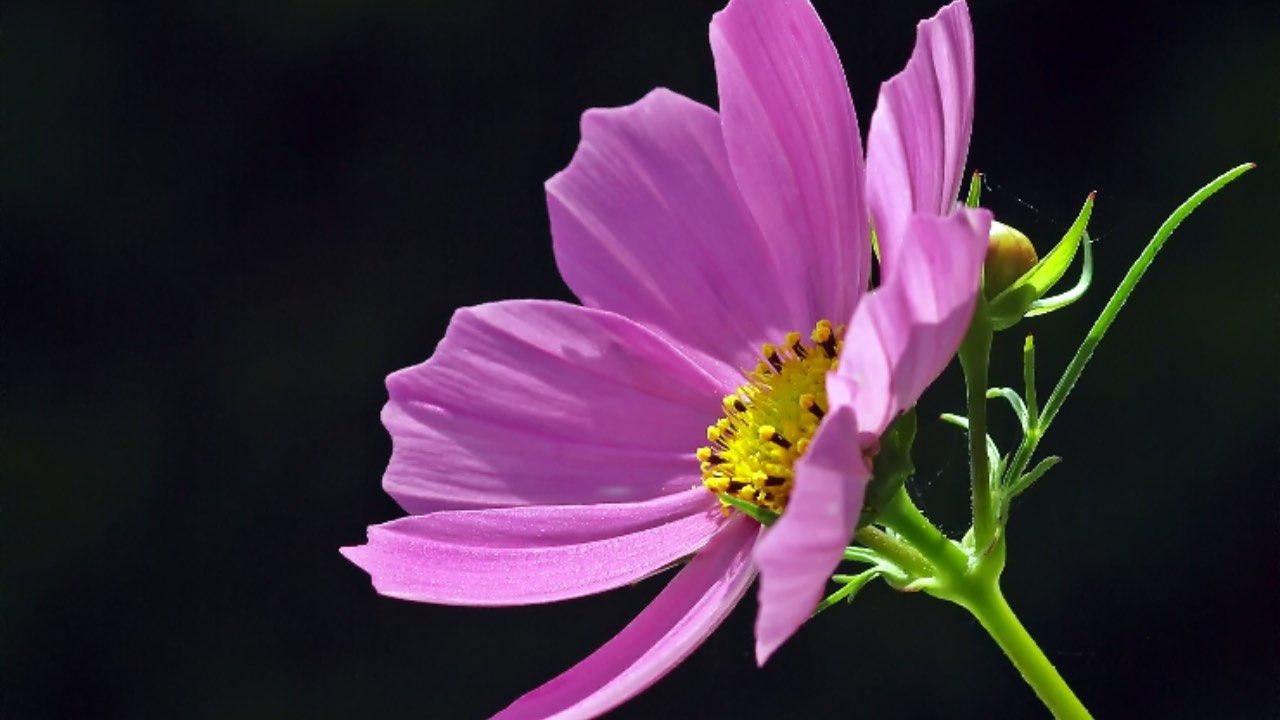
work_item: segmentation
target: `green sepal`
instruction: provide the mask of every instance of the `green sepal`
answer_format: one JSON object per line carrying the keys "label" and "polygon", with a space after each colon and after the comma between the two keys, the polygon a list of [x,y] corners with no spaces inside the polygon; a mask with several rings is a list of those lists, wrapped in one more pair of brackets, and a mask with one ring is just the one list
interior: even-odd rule
{"label": "green sepal", "polygon": [[1095,194],[1091,193],[1087,198],[1077,218],[1057,245],[1011,285],[991,300],[987,307],[988,314],[996,330],[1003,330],[1017,323],[1026,314],[1033,304],[1042,297],[1064,276],[1082,243],[1092,210]]}
{"label": "green sepal", "polygon": [[890,501],[914,471],[911,455],[911,451],[916,432],[916,412],[912,408],[894,420],[880,438],[879,449],[873,461],[873,475],[867,487],[858,527],[863,527],[873,522],[879,514],[879,509]]}
{"label": "green sepal", "polygon": [[1032,303],[1024,317],[1033,317],[1046,314],[1067,307],[1083,297],[1091,285],[1093,274],[1092,241],[1087,230],[1083,235],[1082,247],[1083,251],[1083,263],[1080,277],[1076,285],[1069,290],[1050,297],[1044,297]]}
{"label": "green sepal", "polygon": [[967,208],[975,208],[979,207],[981,194],[981,185],[982,173],[975,171],[972,176],[965,204]]}
{"label": "green sepal", "polygon": [[773,524],[781,516],[777,513],[726,493],[717,493],[721,501],[766,526]]}

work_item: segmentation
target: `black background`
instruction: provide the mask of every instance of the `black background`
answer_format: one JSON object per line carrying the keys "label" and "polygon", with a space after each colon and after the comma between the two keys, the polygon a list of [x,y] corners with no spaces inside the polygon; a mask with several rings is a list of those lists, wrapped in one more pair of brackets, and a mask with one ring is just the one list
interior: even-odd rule
{"label": "black background", "polygon": [[[623,626],[664,581],[555,606],[493,610],[440,608],[382,599],[336,549],[363,540],[364,526],[399,515],[378,486],[390,444],[378,422],[386,373],[427,357],[455,307],[511,297],[570,298],[553,265],[541,183],[570,160],[582,109],[630,103],[658,84],[716,103],[706,25],[718,2],[170,2],[141,6],[51,1],[6,3],[3,26],[4,399],[2,697],[4,717],[481,717],[572,664]],[[1187,222],[1139,288],[1042,447],[1067,461],[1014,507],[1006,585],[1011,604],[1099,717],[1276,717],[1280,712],[1280,498],[1277,453],[1277,234],[1280,14],[1271,3],[974,2],[979,94],[970,163],[988,173],[987,204],[1046,248],[1062,233],[1088,191],[1098,189],[1096,289],[1081,304],[998,337],[992,379],[1014,384],[1023,331],[1037,333],[1043,393],[1149,234],[1181,199],[1228,167],[1251,159],[1262,165]],[[753,596],[680,668],[616,714],[621,717],[1041,717],[1039,704],[976,624],[955,607],[878,586],[807,626],[762,672],[751,661]],[[935,2],[819,2],[844,62],[864,129],[879,86],[909,55],[916,21],[936,10]],[[950,532],[962,532],[966,511],[963,438],[931,417],[962,405],[954,367],[924,401],[915,495]],[[1006,408],[992,404],[1004,445],[1013,446]]]}

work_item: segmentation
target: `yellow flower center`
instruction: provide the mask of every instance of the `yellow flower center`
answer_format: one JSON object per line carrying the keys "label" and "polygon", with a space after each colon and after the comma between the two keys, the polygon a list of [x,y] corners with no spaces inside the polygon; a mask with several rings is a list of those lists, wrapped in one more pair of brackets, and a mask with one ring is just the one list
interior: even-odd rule
{"label": "yellow flower center", "polygon": [[781,345],[764,344],[761,359],[754,371],[744,372],[748,381],[723,400],[724,416],[706,430],[709,445],[698,449],[703,485],[716,495],[723,493],[778,513],[784,509],[794,481],[794,464],[805,452],[827,408],[825,378],[837,362],[842,342],[843,328],[836,328],[826,319],[816,324],[807,345],[798,332],[789,333]]}

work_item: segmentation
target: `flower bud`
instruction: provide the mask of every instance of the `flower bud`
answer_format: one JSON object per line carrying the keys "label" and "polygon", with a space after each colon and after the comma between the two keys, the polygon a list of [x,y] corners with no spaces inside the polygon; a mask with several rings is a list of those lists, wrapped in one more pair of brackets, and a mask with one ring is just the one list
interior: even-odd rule
{"label": "flower bud", "polygon": [[994,220],[991,225],[988,248],[984,263],[984,294],[989,299],[993,298],[1011,285],[1035,265],[1038,259],[1034,246],[1026,235],[1014,228]]}

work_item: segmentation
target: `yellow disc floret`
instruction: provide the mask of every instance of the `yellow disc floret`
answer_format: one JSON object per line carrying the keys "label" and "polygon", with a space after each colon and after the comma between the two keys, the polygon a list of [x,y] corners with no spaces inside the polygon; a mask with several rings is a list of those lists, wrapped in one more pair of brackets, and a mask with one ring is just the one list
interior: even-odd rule
{"label": "yellow disc floret", "polygon": [[778,513],[784,509],[794,481],[794,464],[804,453],[827,408],[825,381],[827,373],[834,368],[841,348],[842,330],[824,319],[818,322],[806,343],[798,332],[789,333],[781,345],[764,344],[761,351],[762,359],[754,369],[744,372],[748,381],[723,400],[724,416],[706,430],[709,445],[697,450],[704,486],[714,494],[724,493]]}

